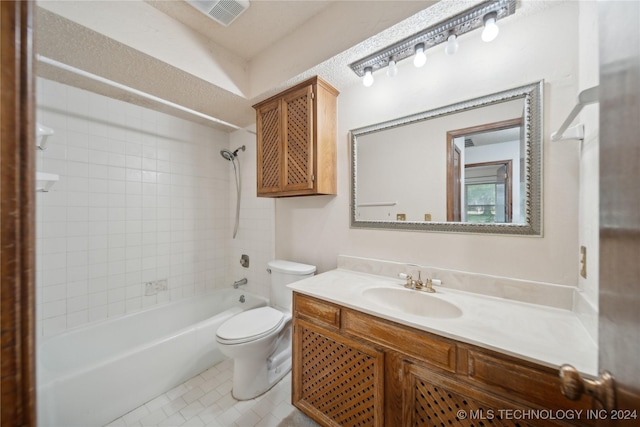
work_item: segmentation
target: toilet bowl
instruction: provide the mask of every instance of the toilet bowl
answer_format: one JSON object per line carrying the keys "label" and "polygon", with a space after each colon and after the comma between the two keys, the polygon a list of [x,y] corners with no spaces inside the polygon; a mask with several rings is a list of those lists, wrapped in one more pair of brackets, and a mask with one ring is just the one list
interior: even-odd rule
{"label": "toilet bowl", "polygon": [[280,260],[268,262],[271,279],[270,306],[260,307],[242,312],[225,321],[216,331],[216,340],[222,353],[234,360],[232,396],[238,400],[247,400],[258,396],[271,388],[291,370],[291,314],[292,292],[286,285],[295,281],[310,277],[315,273],[315,266]]}

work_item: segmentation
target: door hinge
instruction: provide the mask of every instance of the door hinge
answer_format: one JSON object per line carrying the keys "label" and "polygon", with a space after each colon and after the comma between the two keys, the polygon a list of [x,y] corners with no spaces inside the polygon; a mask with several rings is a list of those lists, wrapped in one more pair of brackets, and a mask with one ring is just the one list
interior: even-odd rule
{"label": "door hinge", "polygon": [[311,95],[311,99],[315,99],[315,94],[312,90]]}
{"label": "door hinge", "polygon": [[314,182],[315,182],[315,174],[312,174],[311,177],[311,181]]}

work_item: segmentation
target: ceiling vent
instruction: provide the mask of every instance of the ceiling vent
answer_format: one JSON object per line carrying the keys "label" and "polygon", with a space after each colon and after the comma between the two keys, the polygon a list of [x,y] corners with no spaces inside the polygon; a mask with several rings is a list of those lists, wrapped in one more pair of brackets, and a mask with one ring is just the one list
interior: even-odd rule
{"label": "ceiling vent", "polygon": [[219,23],[225,26],[229,25],[247,9],[249,8],[250,4],[248,0],[187,0],[188,3]]}

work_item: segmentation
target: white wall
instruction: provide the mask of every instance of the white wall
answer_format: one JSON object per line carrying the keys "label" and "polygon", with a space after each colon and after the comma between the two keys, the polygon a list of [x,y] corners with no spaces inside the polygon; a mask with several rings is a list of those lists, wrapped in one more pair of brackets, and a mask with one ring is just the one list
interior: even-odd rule
{"label": "white wall", "polygon": [[[336,255],[342,254],[416,263],[460,270],[569,285],[577,285],[579,154],[576,144],[550,143],[549,136],[562,122],[571,109],[578,90],[578,2],[558,2],[547,9],[518,20],[518,15],[500,22],[501,33],[493,43],[482,43],[479,30],[461,37],[458,54],[446,57],[441,46],[429,50],[427,64],[421,69],[415,69],[410,60],[400,63],[398,76],[393,80],[378,72],[373,87],[366,88],[358,81],[341,93],[338,100],[338,195],[282,199],[276,201],[276,256],[318,265],[320,272],[336,267]],[[545,79],[544,104],[544,158],[543,162],[544,190],[543,207],[544,237],[529,237],[349,229],[350,176],[349,167],[348,130]]]}
{"label": "white wall", "polygon": [[[580,146],[580,166],[579,245],[585,246],[587,250],[587,278],[579,277],[579,283],[580,295],[586,304],[582,308],[583,318],[596,342],[598,329],[597,320],[599,281],[599,105],[598,103],[585,107],[577,120],[585,125],[585,137],[583,142],[573,141],[567,141],[566,143]],[[580,76],[578,90],[584,90],[599,84],[599,74],[598,9],[597,2],[593,1],[580,2],[579,32],[580,36],[579,55]]]}
{"label": "white wall", "polygon": [[[56,334],[73,327],[141,310],[159,303],[176,300],[227,286],[241,277],[231,265],[239,265],[239,253],[248,253],[252,258],[252,269],[273,257],[273,201],[265,203],[255,197],[255,136],[241,130],[230,135],[192,122],[39,78],[37,82],[37,121],[56,130],[45,150],[37,153],[37,171],[60,174],[60,181],[47,193],[37,193],[37,336]],[[241,153],[244,192],[239,239],[231,241],[235,200],[232,165],[218,154],[220,149],[247,144],[247,153]],[[153,296],[144,296],[144,282],[168,278],[169,291]],[[252,274],[253,290],[266,296],[264,275]]]}

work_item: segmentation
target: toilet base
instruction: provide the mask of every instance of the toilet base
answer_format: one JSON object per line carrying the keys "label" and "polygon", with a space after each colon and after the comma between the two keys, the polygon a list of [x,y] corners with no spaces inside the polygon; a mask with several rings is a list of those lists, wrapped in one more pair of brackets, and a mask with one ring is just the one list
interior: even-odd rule
{"label": "toilet base", "polygon": [[[251,381],[251,383],[247,383],[244,378],[240,379],[237,379],[235,373],[233,380],[234,384],[231,393],[233,398],[240,401],[253,399],[265,393],[275,386],[291,369],[291,362],[289,361],[287,368],[278,369],[278,372],[267,372],[268,381]],[[236,359],[234,369],[238,364]],[[257,380],[257,377],[252,379]]]}
{"label": "toilet base", "polygon": [[232,396],[237,400],[249,400],[261,395],[269,390],[281,380],[291,369],[292,364],[291,349],[291,327],[288,325],[275,350],[267,359],[261,359],[236,357],[234,360]]}

